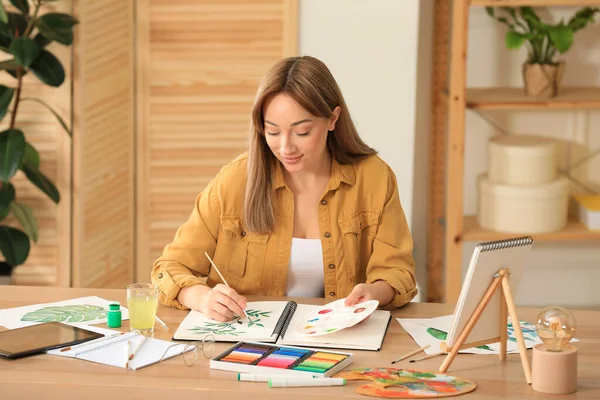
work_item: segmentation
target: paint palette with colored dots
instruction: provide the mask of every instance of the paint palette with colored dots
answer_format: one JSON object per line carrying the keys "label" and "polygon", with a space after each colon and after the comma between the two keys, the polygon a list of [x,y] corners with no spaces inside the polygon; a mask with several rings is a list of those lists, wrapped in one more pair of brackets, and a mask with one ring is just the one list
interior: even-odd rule
{"label": "paint palette with colored dots", "polygon": [[340,299],[312,311],[306,315],[298,326],[298,333],[304,336],[319,336],[333,333],[353,326],[364,320],[376,310],[379,304],[378,300],[372,300],[364,302],[351,306],[344,306],[345,299]]}

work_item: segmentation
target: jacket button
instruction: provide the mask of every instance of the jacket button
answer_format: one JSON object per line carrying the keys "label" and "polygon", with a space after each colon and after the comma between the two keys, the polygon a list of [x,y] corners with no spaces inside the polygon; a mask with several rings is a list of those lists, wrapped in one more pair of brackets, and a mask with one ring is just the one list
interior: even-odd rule
{"label": "jacket button", "polygon": [[159,273],[158,276],[159,279],[162,279],[163,275],[163,273]]}
{"label": "jacket button", "polygon": [[337,294],[333,291],[331,291],[330,290],[329,295],[333,297],[334,296]]}
{"label": "jacket button", "polygon": [[327,201],[328,200],[324,199],[319,202],[323,205],[327,205]]}
{"label": "jacket button", "polygon": [[331,233],[327,232],[326,231],[324,235],[326,239],[327,238],[330,238],[331,237]]}
{"label": "jacket button", "polygon": [[335,265],[334,264],[330,264],[328,265],[329,269],[334,269],[335,267]]}
{"label": "jacket button", "polygon": [[241,236],[244,237],[246,236],[246,231],[241,231]]}

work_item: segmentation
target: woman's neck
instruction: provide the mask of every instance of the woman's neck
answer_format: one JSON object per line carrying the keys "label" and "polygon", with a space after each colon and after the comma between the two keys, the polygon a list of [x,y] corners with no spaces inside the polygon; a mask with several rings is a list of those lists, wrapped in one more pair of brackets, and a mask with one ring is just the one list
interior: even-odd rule
{"label": "woman's neck", "polygon": [[287,183],[291,190],[296,194],[310,192],[321,186],[323,182],[328,182],[331,174],[331,155],[327,150],[321,160],[323,161],[318,164],[310,167],[300,172],[292,174],[284,169],[284,176]]}

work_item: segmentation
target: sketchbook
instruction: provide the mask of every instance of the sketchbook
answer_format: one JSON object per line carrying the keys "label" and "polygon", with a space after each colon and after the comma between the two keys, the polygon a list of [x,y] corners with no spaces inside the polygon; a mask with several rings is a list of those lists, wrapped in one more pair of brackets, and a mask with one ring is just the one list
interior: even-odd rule
{"label": "sketchbook", "polygon": [[[462,331],[478,306],[497,272],[501,269],[506,268],[511,272],[509,278],[512,295],[516,295],[523,272],[529,261],[533,244],[532,237],[525,237],[480,243],[474,249],[453,316],[453,320],[447,335],[447,346],[453,346]],[[500,330],[500,324],[506,323],[500,319],[500,291],[496,291],[481,315],[464,343],[473,343],[497,337]]]}
{"label": "sketchbook", "polygon": [[264,301],[262,302],[249,302],[246,309],[247,319],[236,316],[232,321],[220,322],[205,317],[202,313],[192,310],[182,322],[173,336],[173,340],[202,340],[207,334],[212,334],[217,342],[231,342],[248,341],[270,343],[286,345],[366,350],[376,351],[380,349],[391,317],[391,312],[382,310],[377,310],[372,313],[369,318],[353,326],[329,334],[313,337],[305,335],[306,321],[306,316],[323,307],[299,304],[293,301]]}
{"label": "sketchbook", "polygon": [[166,341],[148,337],[142,347],[138,350],[133,359],[129,360],[129,355],[143,339],[143,335],[138,331],[123,333],[118,333],[68,348],[58,349],[49,351],[46,353],[55,355],[75,358],[112,366],[136,370],[155,364],[159,363],[164,354],[164,360],[182,354],[185,347],[185,344]]}

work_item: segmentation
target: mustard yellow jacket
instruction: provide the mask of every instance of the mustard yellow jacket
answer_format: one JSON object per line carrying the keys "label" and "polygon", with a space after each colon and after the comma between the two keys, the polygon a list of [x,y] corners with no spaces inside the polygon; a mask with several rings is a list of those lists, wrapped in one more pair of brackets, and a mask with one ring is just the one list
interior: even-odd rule
{"label": "mustard yellow jacket", "polygon": [[[209,254],[229,284],[241,294],[283,296],[286,288],[287,271],[291,248],[294,211],[294,198],[284,179],[280,164],[274,177],[276,194],[275,206],[276,226],[271,234],[262,234],[245,231],[243,224],[243,209],[246,175],[247,155],[242,155],[224,168],[220,172],[197,197],[191,216],[177,231],[173,242],[166,246],[162,255],[154,264],[151,279],[160,289],[159,299],[163,304],[184,308],[177,300],[179,289],[197,284],[206,284],[211,287],[222,282],[204,254]],[[413,243],[400,201],[396,179],[390,167],[377,156],[369,156],[354,164],[344,166],[333,159],[329,183],[318,207],[324,266],[324,293],[328,300],[346,297],[357,283],[371,283],[381,279],[393,287],[396,293],[392,301],[386,308],[390,309],[399,307],[410,301],[417,293],[414,276]]]}

